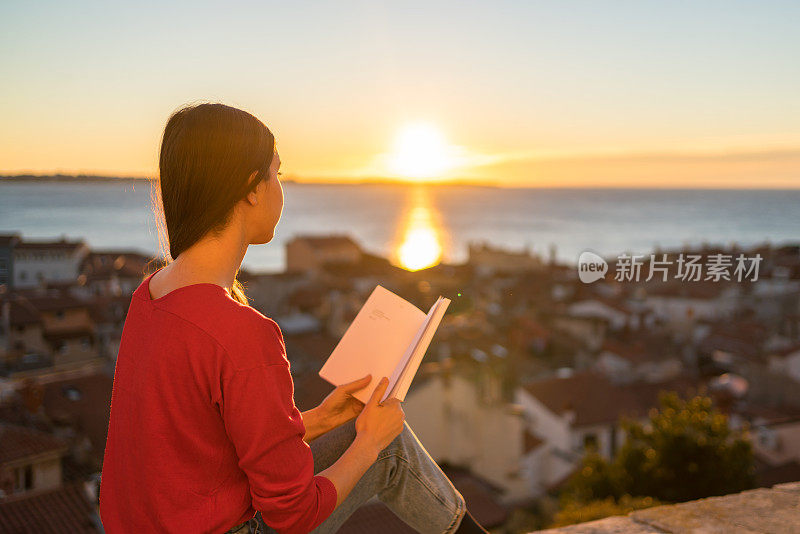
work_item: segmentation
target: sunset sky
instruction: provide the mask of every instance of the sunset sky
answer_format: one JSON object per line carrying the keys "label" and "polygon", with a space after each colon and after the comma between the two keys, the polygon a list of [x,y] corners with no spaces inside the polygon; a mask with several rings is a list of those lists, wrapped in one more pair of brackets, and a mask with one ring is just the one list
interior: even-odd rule
{"label": "sunset sky", "polygon": [[158,144],[167,116],[183,103],[218,101],[245,109],[262,119],[276,135],[285,176],[301,181],[378,179],[449,180],[516,186],[755,187],[798,187],[800,179],[800,2],[529,1],[509,2],[203,2],[4,2],[0,6],[0,173],[84,173],[151,177],[156,172]]}

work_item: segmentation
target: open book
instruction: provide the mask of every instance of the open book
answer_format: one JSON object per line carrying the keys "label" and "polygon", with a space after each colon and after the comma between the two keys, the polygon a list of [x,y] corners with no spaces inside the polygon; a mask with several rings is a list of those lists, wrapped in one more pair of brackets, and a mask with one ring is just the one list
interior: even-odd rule
{"label": "open book", "polygon": [[357,391],[353,396],[366,403],[383,376],[389,377],[389,383],[381,402],[392,397],[403,401],[438,326],[450,302],[447,298],[440,296],[426,314],[417,307],[378,284],[371,294],[320,371],[319,376],[335,386],[350,382],[371,374],[372,380],[368,386]]}

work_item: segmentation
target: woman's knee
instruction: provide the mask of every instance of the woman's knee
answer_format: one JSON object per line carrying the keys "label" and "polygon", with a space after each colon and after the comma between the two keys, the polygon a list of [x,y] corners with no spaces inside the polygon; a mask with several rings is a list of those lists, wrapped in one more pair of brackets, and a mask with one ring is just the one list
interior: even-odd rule
{"label": "woman's knee", "polygon": [[403,428],[400,433],[396,436],[384,450],[383,453],[387,454],[401,452],[414,446],[417,439],[410,426],[407,421],[403,421]]}

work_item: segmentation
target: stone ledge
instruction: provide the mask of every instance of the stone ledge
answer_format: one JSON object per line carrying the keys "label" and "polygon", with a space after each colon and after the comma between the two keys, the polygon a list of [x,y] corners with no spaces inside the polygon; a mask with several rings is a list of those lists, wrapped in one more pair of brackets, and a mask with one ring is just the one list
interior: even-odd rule
{"label": "stone ledge", "polygon": [[601,534],[605,533],[654,534],[672,533],[677,534],[720,534],[737,533],[794,534],[800,532],[800,481],[775,485],[771,488],[762,488],[745,491],[740,493],[633,511],[626,516],[616,516],[559,528],[535,531],[548,534]]}

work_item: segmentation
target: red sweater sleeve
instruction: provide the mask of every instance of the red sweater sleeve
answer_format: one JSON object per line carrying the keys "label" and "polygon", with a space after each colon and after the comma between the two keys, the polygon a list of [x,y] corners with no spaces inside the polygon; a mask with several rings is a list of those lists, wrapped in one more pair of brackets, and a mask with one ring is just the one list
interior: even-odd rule
{"label": "red sweater sleeve", "polygon": [[281,534],[304,534],[314,529],[329,516],[336,506],[337,491],[333,483],[326,477],[314,474],[313,456],[310,447],[303,439],[305,431],[301,413],[294,404],[292,380],[288,360],[284,363],[268,363],[249,369],[236,371],[223,382],[222,410],[225,427],[237,453],[240,468],[245,472],[249,480],[254,509],[260,511],[265,523]]}

